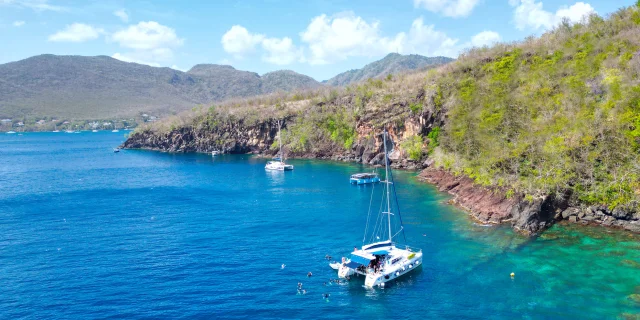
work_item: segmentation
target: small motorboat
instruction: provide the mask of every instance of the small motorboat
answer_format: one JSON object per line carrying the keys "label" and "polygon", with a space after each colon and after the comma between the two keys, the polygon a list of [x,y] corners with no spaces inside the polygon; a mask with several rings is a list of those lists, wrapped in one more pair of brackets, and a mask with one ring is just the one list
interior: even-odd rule
{"label": "small motorboat", "polygon": [[119,148],[114,148],[113,151],[115,153],[119,153],[121,149]]}
{"label": "small motorboat", "polygon": [[213,156],[217,156],[221,154],[221,152],[217,150],[215,150],[211,152],[212,157]]}
{"label": "small motorboat", "polygon": [[10,131],[6,132],[6,134],[14,134],[17,132],[13,131]]}
{"label": "small motorboat", "polygon": [[350,183],[359,185],[364,184],[376,183],[381,181],[379,177],[376,173],[357,173],[359,174],[355,174],[351,175],[350,179]]}

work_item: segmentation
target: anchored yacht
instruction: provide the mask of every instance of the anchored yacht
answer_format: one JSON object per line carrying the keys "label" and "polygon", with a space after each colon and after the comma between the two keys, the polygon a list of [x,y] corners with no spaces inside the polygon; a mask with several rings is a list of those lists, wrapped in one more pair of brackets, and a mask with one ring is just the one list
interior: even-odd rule
{"label": "anchored yacht", "polygon": [[294,169],[294,165],[286,164],[284,160],[284,154],[282,153],[281,132],[280,134],[281,129],[281,125],[279,121],[278,123],[278,127],[279,151],[280,157],[276,158],[272,161],[267,162],[265,166],[266,171],[267,170],[282,171],[290,171]]}
{"label": "anchored yacht", "polygon": [[[339,278],[346,278],[355,274],[365,276],[365,287],[384,287],[386,283],[401,277],[422,266],[422,250],[403,245],[399,245],[396,241],[401,234],[405,242],[404,233],[392,172],[389,168],[389,162],[387,148],[387,134],[386,129],[383,134],[385,159],[385,181],[381,181],[384,186],[381,199],[380,211],[374,221],[370,206],[362,248],[355,248],[349,258],[343,258],[340,264],[333,263],[331,267],[335,269],[337,266]],[[376,191],[372,190],[372,200]],[[393,219],[396,214],[399,219]],[[394,224],[396,232],[394,233]]]}

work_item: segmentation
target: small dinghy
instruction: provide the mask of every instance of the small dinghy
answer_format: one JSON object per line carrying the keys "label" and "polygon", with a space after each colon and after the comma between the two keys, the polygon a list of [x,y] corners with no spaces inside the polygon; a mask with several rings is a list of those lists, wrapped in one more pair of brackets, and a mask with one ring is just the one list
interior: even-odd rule
{"label": "small dinghy", "polygon": [[376,173],[357,173],[359,174],[355,174],[351,175],[350,179],[350,183],[359,185],[364,184],[368,184],[380,182],[380,179]]}

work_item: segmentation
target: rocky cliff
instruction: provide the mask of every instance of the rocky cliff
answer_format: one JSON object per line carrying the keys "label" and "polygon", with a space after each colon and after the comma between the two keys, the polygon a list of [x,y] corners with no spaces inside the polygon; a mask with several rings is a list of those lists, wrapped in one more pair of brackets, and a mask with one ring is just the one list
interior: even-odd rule
{"label": "rocky cliff", "polygon": [[[448,192],[454,196],[451,202],[468,211],[472,217],[482,223],[493,224],[510,224],[515,230],[528,235],[538,234],[557,222],[564,220],[571,223],[592,224],[621,228],[635,232],[640,232],[640,213],[624,209],[609,210],[605,206],[588,207],[570,206],[565,199],[551,196],[527,199],[521,194],[508,195],[508,191],[503,188],[481,186],[465,175],[455,175],[448,171],[432,167],[433,160],[429,158],[419,161],[411,160],[401,143],[409,137],[417,135],[425,135],[444,121],[443,115],[425,110],[419,115],[409,116],[402,122],[396,122],[386,127],[389,131],[391,138],[388,145],[392,167],[414,170],[423,169],[418,178],[435,185],[443,192]],[[296,116],[290,116],[277,120],[273,118],[249,124],[242,119],[217,123],[215,126],[188,126],[177,128],[161,133],[148,129],[132,133],[122,147],[132,149],[147,149],[168,152],[197,152],[206,153],[216,150],[234,154],[247,154],[273,155],[278,151],[272,147],[277,138],[279,120],[282,125],[282,130],[286,132],[296,121]],[[350,149],[340,148],[334,144],[328,143],[310,151],[287,151],[288,157],[311,158],[355,162],[376,166],[384,165],[383,143],[382,136],[368,118],[359,121],[356,130],[357,138]]]}
{"label": "rocky cliff", "polygon": [[622,208],[610,210],[605,206],[570,206],[567,202],[565,197],[554,197],[550,196],[530,199],[526,199],[520,194],[509,194],[505,188],[479,186],[471,179],[465,176],[456,176],[449,172],[440,169],[430,168],[421,172],[419,176],[422,180],[436,185],[441,192],[447,192],[453,196],[451,203],[466,209],[472,217],[481,223],[490,224],[508,223],[515,229],[525,234],[532,235],[538,234],[555,223],[561,221],[566,221],[570,223],[592,224],[625,229],[633,232],[640,233],[640,213]]}

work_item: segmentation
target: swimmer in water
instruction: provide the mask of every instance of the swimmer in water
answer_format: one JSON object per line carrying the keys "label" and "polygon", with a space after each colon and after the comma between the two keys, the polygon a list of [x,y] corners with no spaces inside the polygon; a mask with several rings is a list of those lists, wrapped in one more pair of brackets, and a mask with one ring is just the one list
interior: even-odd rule
{"label": "swimmer in water", "polygon": [[281,269],[283,269],[287,266],[284,264],[283,264],[281,265]]}
{"label": "swimmer in water", "polygon": [[302,290],[302,294],[305,295],[306,294],[306,290]]}
{"label": "swimmer in water", "polygon": [[299,289],[302,288],[302,283],[300,282],[298,282],[298,287]]}
{"label": "swimmer in water", "polygon": [[328,293],[324,293],[323,296],[324,299],[328,299],[330,296],[330,294]]}
{"label": "swimmer in water", "polygon": [[308,272],[307,277],[311,277],[312,275],[312,273],[310,272]]}

